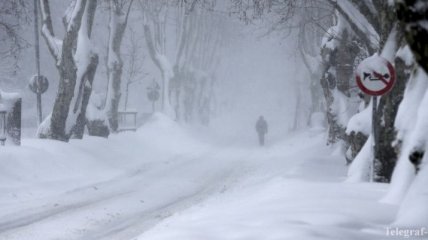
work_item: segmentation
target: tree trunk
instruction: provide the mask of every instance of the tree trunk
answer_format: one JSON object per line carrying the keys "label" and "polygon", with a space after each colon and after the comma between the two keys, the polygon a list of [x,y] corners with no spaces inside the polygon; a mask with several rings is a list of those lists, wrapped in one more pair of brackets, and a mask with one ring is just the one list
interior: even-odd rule
{"label": "tree trunk", "polygon": [[[74,5],[73,10],[76,14],[65,20],[66,33],[60,50],[56,42],[53,30],[48,0],[40,0],[43,19],[43,28],[42,32],[52,56],[57,60],[57,67],[60,75],[59,86],[52,113],[45,121],[39,132],[39,137],[44,138],[50,138],[64,141],[68,141],[70,137],[74,136],[79,138],[83,137],[84,121],[87,106],[91,91],[92,83],[98,62],[98,56],[92,52],[81,52],[88,49],[81,49],[77,42],[78,38],[82,38],[86,45],[90,39],[91,32],[96,9],[97,1],[95,0],[88,1],[82,0]],[[90,58],[89,65],[83,66],[77,65],[76,61],[86,62],[82,58]]]}
{"label": "tree trunk", "polygon": [[110,13],[109,36],[108,61],[108,80],[109,82],[106,103],[106,114],[111,132],[117,132],[119,125],[118,111],[121,94],[121,80],[123,68],[123,62],[121,58],[121,51],[120,51],[130,11],[133,1],[130,2],[127,12],[123,12],[123,6],[121,7],[117,0],[110,0]]}
{"label": "tree trunk", "polygon": [[[150,56],[152,60],[159,70],[160,71],[162,80],[161,85],[161,107],[163,112],[168,115],[173,115],[173,111],[171,107],[169,96],[169,85],[170,81],[173,77],[173,70],[167,68],[170,67],[165,64],[169,64],[164,61],[168,61],[165,55],[161,54],[159,50],[155,46],[155,42],[153,37],[152,32],[148,24],[144,24],[144,35]],[[158,41],[162,41],[160,38]],[[156,45],[162,45],[161,43]]]}
{"label": "tree trunk", "polygon": [[79,139],[83,138],[83,136],[85,128],[87,122],[86,117],[86,111],[92,91],[92,86],[95,75],[99,60],[98,59],[98,55],[94,54],[91,58],[90,63],[88,67],[86,72],[80,81],[81,87],[79,88],[83,88],[82,105],[82,109],[77,119],[77,123],[74,129],[73,133],[73,137]]}
{"label": "tree trunk", "polygon": [[[402,59],[395,58],[396,82],[392,90],[381,98],[378,108],[380,112],[377,125],[379,126],[379,145],[375,150],[375,156],[378,161],[375,165],[376,169],[376,175],[374,180],[380,182],[390,182],[393,170],[398,159],[398,154],[397,149],[393,147],[393,143],[396,139],[395,120],[398,110],[399,105],[402,101],[404,92],[409,75],[408,67]],[[396,41],[402,44],[402,36],[399,34]]]}
{"label": "tree trunk", "polygon": [[[377,144],[375,145],[374,154],[375,161],[374,166],[375,170],[374,181],[379,182],[391,182],[392,173],[398,158],[398,154],[393,146],[396,136],[395,126],[394,125],[399,105],[403,97],[404,91],[409,75],[405,73],[405,63],[400,59],[395,59],[396,75],[396,81],[395,85],[391,91],[385,95],[381,96],[378,107],[378,116],[377,120],[378,132]],[[381,50],[385,47],[388,41],[395,41],[396,49],[391,49],[395,53],[398,49],[398,47],[403,45],[403,30],[400,24],[396,25],[397,21],[395,14],[386,10],[380,13],[381,32]],[[393,35],[392,39],[389,38]]]}
{"label": "tree trunk", "polygon": [[334,41],[339,41],[334,49],[324,48],[321,51],[321,55],[324,62],[325,70],[321,78],[321,83],[326,101],[327,112],[326,114],[329,127],[328,144],[333,144],[341,140],[348,144],[347,141],[347,137],[345,133],[346,126],[339,122],[340,114],[346,114],[350,109],[334,109],[339,105],[337,101],[341,99],[335,99],[338,94],[342,94],[345,98],[350,98],[350,82],[353,78],[353,65],[359,49],[355,45],[353,39],[349,36],[348,32],[345,28],[342,32],[336,34],[340,36],[339,40],[331,40]]}
{"label": "tree trunk", "polygon": [[427,41],[428,37],[428,30],[424,24],[426,21],[428,13],[428,7],[426,1],[422,0],[405,0],[403,1],[396,1],[397,17],[405,26],[404,31],[406,40],[410,47],[414,55],[416,60],[423,69],[428,73],[428,45]]}

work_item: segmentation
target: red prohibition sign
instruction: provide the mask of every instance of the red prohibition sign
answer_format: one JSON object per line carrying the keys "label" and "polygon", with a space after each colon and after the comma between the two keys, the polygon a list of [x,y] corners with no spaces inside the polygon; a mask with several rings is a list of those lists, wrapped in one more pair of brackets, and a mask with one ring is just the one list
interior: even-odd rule
{"label": "red prohibition sign", "polygon": [[[359,88],[365,93],[369,95],[375,96],[379,96],[384,94],[390,91],[393,87],[395,83],[396,77],[395,70],[391,63],[387,60],[379,56],[373,56],[368,58],[361,62],[357,69],[356,76],[356,82]],[[372,87],[374,82],[376,82],[376,87]],[[386,68],[387,72],[384,72]]]}

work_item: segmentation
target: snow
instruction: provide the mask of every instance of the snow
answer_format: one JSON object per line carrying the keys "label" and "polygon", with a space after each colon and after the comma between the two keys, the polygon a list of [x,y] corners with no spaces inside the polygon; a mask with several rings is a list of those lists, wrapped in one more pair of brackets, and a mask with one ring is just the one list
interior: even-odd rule
{"label": "snow", "polygon": [[[62,51],[62,46],[63,42],[59,39],[52,35],[48,28],[46,24],[42,24],[41,31],[49,47],[53,53],[58,62],[57,61],[57,65],[61,59]],[[50,16],[44,11],[45,7],[44,4],[46,3],[43,1],[39,1],[42,18],[44,23],[47,19],[52,16]]]}
{"label": "snow", "polygon": [[395,126],[398,132],[397,137],[398,140],[403,140],[406,135],[411,131],[415,124],[416,120],[415,116],[416,116],[418,108],[425,93],[428,88],[428,83],[427,81],[428,77],[422,69],[418,69],[417,71],[414,71],[410,77],[405,90],[403,98],[398,110],[395,122]]}
{"label": "snow", "polygon": [[338,14],[336,14],[338,17],[337,24],[329,28],[322,38],[321,46],[324,48],[327,48],[332,50],[336,49],[338,45],[342,35],[345,29],[350,29],[350,27],[348,23],[344,20],[342,15]]}
{"label": "snow", "polygon": [[420,172],[417,176],[414,182],[410,188],[408,193],[403,201],[398,213],[397,219],[393,224],[399,226],[416,227],[424,227],[428,226],[428,191],[426,187],[426,184],[428,180],[428,169],[426,165],[427,161],[426,154],[423,161],[425,164]]}
{"label": "snow", "polygon": [[71,20],[73,16],[72,16],[76,6],[76,1],[71,1],[66,9],[63,17],[63,21],[67,23],[67,24],[70,23]]}
{"label": "snow", "polygon": [[162,95],[164,98],[163,102],[164,106],[163,112],[167,114],[169,116],[174,116],[174,111],[170,103],[168,89],[169,89],[169,85],[170,79],[174,78],[174,73],[173,68],[170,62],[166,56],[162,54],[158,53],[155,56],[158,61],[159,62],[162,73],[162,83],[163,81],[162,88],[163,93]]}
{"label": "snow", "polygon": [[397,51],[398,46],[397,45],[397,26],[394,26],[390,33],[389,34],[388,38],[382,50],[381,55],[382,57],[386,59],[390,62],[394,62],[394,61]]}
{"label": "snow", "polygon": [[332,112],[337,116],[337,120],[339,124],[345,128],[347,125],[351,117],[355,114],[356,110],[355,102],[351,101],[353,100],[342,93],[341,93],[337,88],[333,90],[334,101],[331,107],[332,108]]}
{"label": "snow", "polygon": [[396,54],[396,57],[400,58],[404,61],[407,66],[410,66],[415,62],[414,57],[412,53],[408,44],[406,44],[406,45],[400,48],[399,49]]}
{"label": "snow", "polygon": [[29,85],[34,85],[34,87],[37,83],[38,76],[39,75],[35,74],[30,78],[29,83]]}
{"label": "snow", "polygon": [[396,120],[396,126],[398,130],[398,140],[402,142],[402,151],[398,162],[393,174],[392,182],[388,194],[381,200],[387,203],[400,204],[400,208],[396,221],[392,224],[401,227],[410,227],[414,228],[419,226],[424,227],[428,225],[428,193],[426,187],[426,183],[428,180],[427,155],[425,154],[420,167],[420,171],[416,175],[414,166],[409,162],[409,155],[414,151],[425,151],[427,147],[427,140],[426,132],[428,129],[428,120],[427,122],[428,113],[426,106],[428,103],[428,94],[427,87],[428,75],[419,67],[412,75],[407,85],[404,97],[399,109]]}
{"label": "snow", "polygon": [[375,53],[375,54],[367,58],[363,61],[360,64],[357,70],[357,74],[362,75],[363,71],[368,72],[377,71],[382,72],[384,72],[380,70],[383,69],[387,70],[385,66],[385,62],[386,62],[384,58]]}
{"label": "snow", "polygon": [[49,114],[49,115],[45,117],[45,118],[41,123],[38,128],[37,131],[36,135],[40,137],[41,136],[46,136],[50,135],[50,130],[52,113]]}
{"label": "snow", "polygon": [[428,130],[428,112],[426,107],[428,104],[428,91],[427,91],[422,99],[422,100],[418,108],[416,119],[416,123],[413,130],[409,140],[410,141],[413,148],[412,150],[424,150],[427,142],[427,138],[426,133]]}
{"label": "snow", "polygon": [[[198,240],[203,239],[332,239],[371,239],[370,234],[356,230],[349,232],[345,230],[346,226],[354,225],[358,228],[365,228],[372,222],[383,221],[369,216],[366,212],[359,212],[357,208],[374,208],[380,206],[375,202],[370,203],[370,198],[359,201],[354,201],[350,198],[354,191],[360,191],[359,186],[348,186],[344,189],[335,184],[321,184],[314,182],[304,182],[293,180],[287,180],[279,177],[244,186],[239,189],[234,189],[229,193],[223,194],[218,197],[174,215],[136,239],[140,240],[151,239],[155,240],[178,239]],[[319,198],[318,207],[313,207],[313,198]],[[388,211],[388,206],[381,206],[382,211]],[[369,218],[369,222],[364,223],[359,219],[366,219]],[[319,188],[326,190],[320,194]],[[330,199],[335,199],[333,203]]]}
{"label": "snow", "polygon": [[122,133],[105,138],[86,137],[82,140],[72,140],[68,143],[50,140],[24,139],[21,148],[9,146],[0,150],[0,239],[14,240],[19,239],[151,239],[329,239],[385,239],[385,229],[394,218],[398,207],[378,202],[387,189],[387,185],[362,183],[350,184],[344,183],[346,168],[340,156],[332,156],[332,149],[325,147],[323,130],[313,130],[290,134],[287,139],[277,139],[263,148],[256,147],[255,143],[235,144],[222,141],[220,146],[215,140],[215,136],[201,137],[202,131],[183,128],[164,114],[157,113],[137,132]]}
{"label": "snow", "polygon": [[[68,20],[67,31],[71,31],[71,30],[74,26],[76,24],[75,21],[77,16],[80,10],[81,11],[86,7],[82,5],[87,3],[85,2],[87,1],[79,0],[74,1],[76,2],[73,7],[73,10],[70,11],[72,12],[68,14]],[[82,25],[84,21],[82,18]]]}
{"label": "snow", "polygon": [[114,69],[116,65],[120,62],[119,57],[116,53],[114,49],[114,41],[115,41],[114,37],[117,36],[118,26],[121,23],[120,16],[115,12],[113,8],[110,13],[109,32],[110,30],[109,36],[108,49],[109,47],[108,54],[108,60],[107,58],[109,69]]}
{"label": "snow", "polygon": [[397,204],[401,202],[413,180],[415,175],[413,166],[410,162],[408,158],[411,151],[416,148],[421,148],[422,142],[425,142],[425,136],[421,136],[422,132],[426,131],[425,126],[425,106],[421,100],[427,101],[424,97],[427,91],[428,85],[427,81],[428,77],[422,69],[413,72],[407,84],[403,99],[399,107],[395,122],[395,126],[397,130],[397,136],[396,145],[401,141],[402,149],[396,168],[394,170],[392,178],[391,186],[388,193],[382,201],[389,203]]}
{"label": "snow", "polygon": [[[74,91],[66,121],[65,131],[68,135],[76,124],[77,118],[80,114],[81,106],[83,99],[83,91],[84,89],[80,87],[81,85],[85,86],[89,84],[86,77],[82,77],[86,72],[91,60],[90,59],[93,53],[92,49],[93,49],[91,42],[88,35],[88,25],[87,18],[88,13],[86,10],[83,14],[82,20],[77,39],[76,51],[73,57],[77,68],[76,78],[76,82],[74,87]],[[74,11],[79,8],[80,2],[81,1],[77,1]],[[69,21],[74,21],[73,15]],[[71,22],[69,28],[73,23]],[[85,81],[82,84],[81,81]],[[71,13],[74,15],[75,13]]]}
{"label": "snow", "polygon": [[370,103],[365,109],[358,113],[352,116],[347,125],[346,132],[346,134],[350,135],[353,132],[357,133],[360,132],[367,136],[371,134],[372,130],[372,107],[373,105],[371,100]]}
{"label": "snow", "polygon": [[10,111],[13,107],[16,101],[21,97],[19,93],[7,92],[1,91],[0,89],[0,111]]}
{"label": "snow", "polygon": [[361,14],[349,0],[339,0],[341,1],[337,1],[337,4],[348,14],[350,18],[354,20],[355,25],[364,33],[366,34],[369,41],[373,48],[376,49],[378,48],[380,38],[378,34],[371,24],[368,22],[364,15]]}
{"label": "snow", "polygon": [[106,121],[106,116],[104,111],[103,108],[104,102],[102,97],[101,94],[93,93],[92,93],[90,98],[89,101],[86,112],[86,118],[91,121],[100,120],[104,121],[105,119]]}
{"label": "snow", "polygon": [[350,183],[366,182],[370,181],[371,173],[372,169],[373,153],[373,138],[371,134],[363,147],[353,161],[349,168],[348,173],[348,177],[346,181]]}
{"label": "snow", "polygon": [[310,119],[310,123],[309,125],[312,130],[325,130],[326,126],[325,117],[326,119],[325,113],[321,112],[316,112],[312,114],[311,113]]}

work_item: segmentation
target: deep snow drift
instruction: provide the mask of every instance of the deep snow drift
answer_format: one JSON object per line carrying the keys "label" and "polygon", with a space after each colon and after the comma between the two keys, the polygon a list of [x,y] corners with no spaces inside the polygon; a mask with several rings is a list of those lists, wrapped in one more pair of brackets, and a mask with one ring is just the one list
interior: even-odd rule
{"label": "deep snow drift", "polygon": [[181,127],[163,115],[157,113],[150,121],[136,132],[122,133],[106,139],[87,137],[83,140],[64,143],[49,140],[25,139],[22,147],[6,146],[0,152],[0,239],[44,239],[136,239],[140,240],[177,239],[189,240],[212,239],[341,239],[388,239],[386,228],[395,218],[397,207],[378,202],[388,189],[386,184],[345,183],[346,167],[342,157],[332,155],[332,150],[325,146],[324,132],[318,128],[299,133],[290,133],[285,140],[273,139],[262,149],[249,141],[241,144],[225,139],[219,144],[220,137],[201,137],[201,129],[197,132]]}

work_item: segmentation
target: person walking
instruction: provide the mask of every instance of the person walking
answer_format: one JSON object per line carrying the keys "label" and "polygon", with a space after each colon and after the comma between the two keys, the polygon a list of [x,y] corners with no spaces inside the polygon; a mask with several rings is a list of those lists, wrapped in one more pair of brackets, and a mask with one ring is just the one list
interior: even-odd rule
{"label": "person walking", "polygon": [[265,142],[265,135],[267,134],[268,130],[268,125],[266,121],[263,116],[260,116],[256,123],[256,125],[255,127],[258,134],[258,137],[260,146],[264,146]]}

